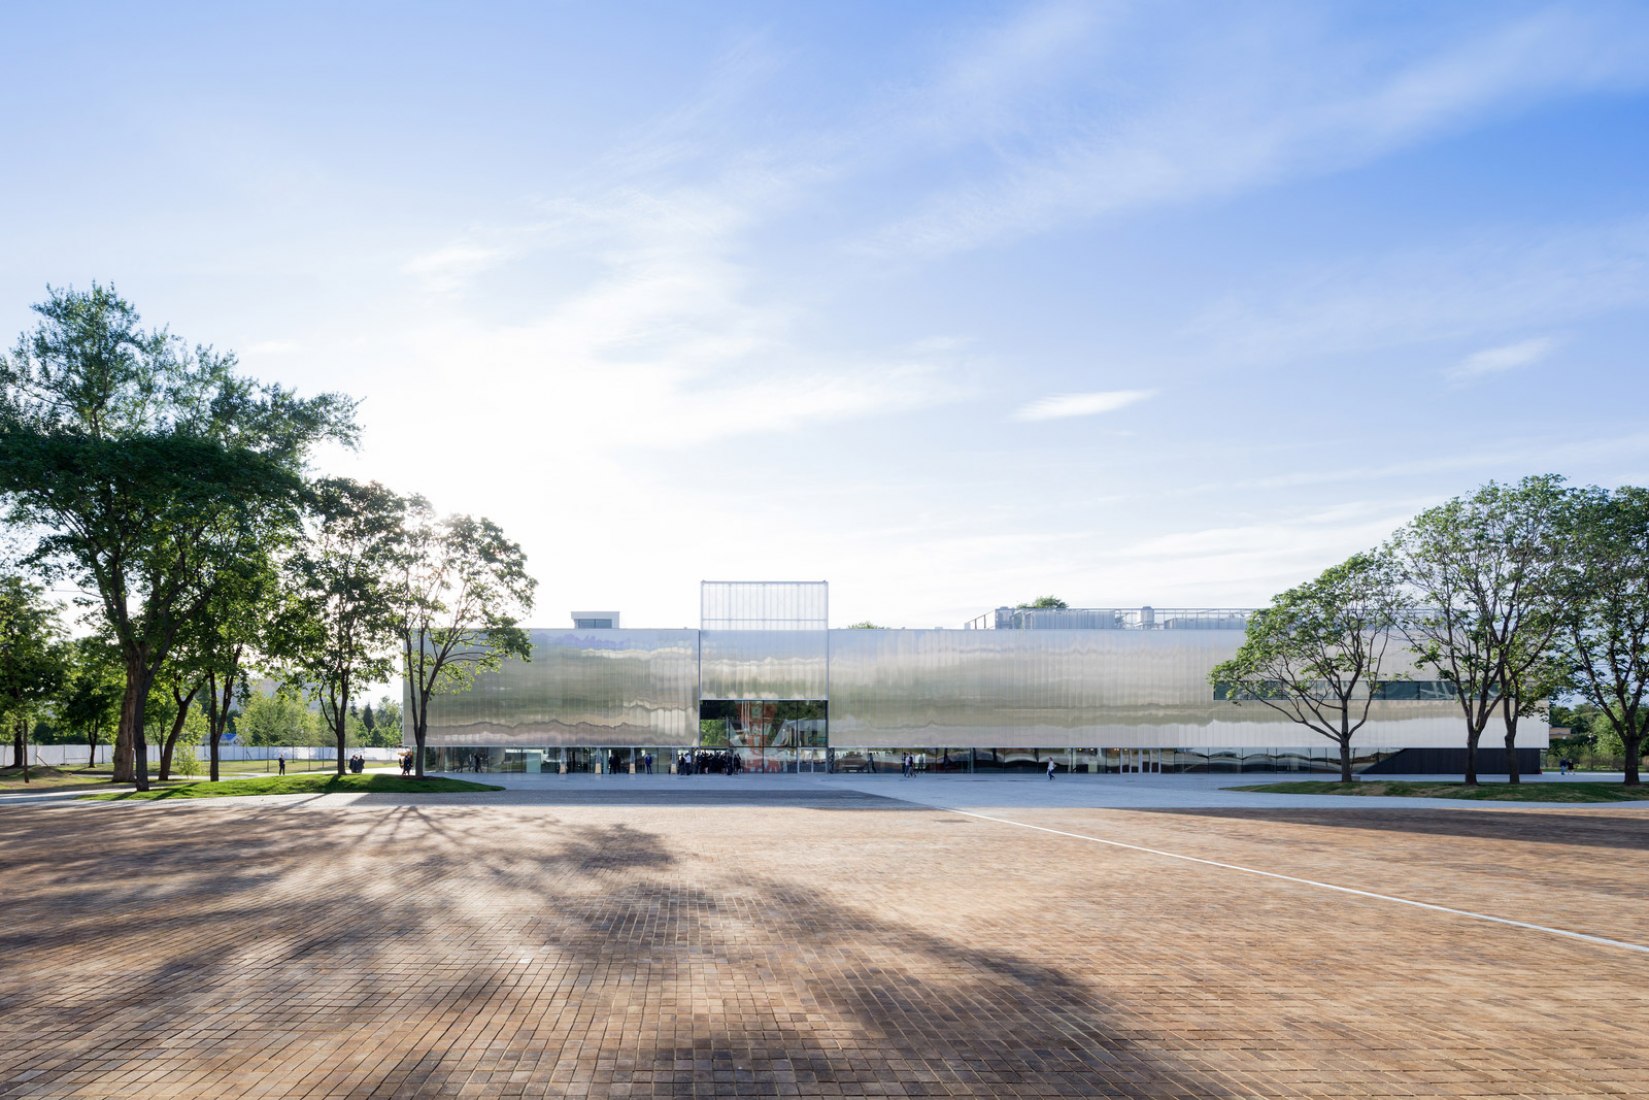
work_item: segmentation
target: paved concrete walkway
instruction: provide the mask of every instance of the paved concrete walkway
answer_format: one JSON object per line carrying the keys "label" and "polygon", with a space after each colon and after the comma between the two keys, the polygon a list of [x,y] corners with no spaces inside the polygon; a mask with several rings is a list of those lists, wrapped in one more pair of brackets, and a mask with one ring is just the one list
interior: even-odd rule
{"label": "paved concrete walkway", "polygon": [[[508,794],[457,796],[517,805],[537,797],[545,801],[643,800],[650,804],[667,804],[672,797],[736,799],[741,795],[773,799],[790,797],[803,801],[850,792],[937,808],[1275,809],[1459,809],[1556,808],[1608,812],[1612,807],[1631,807],[1629,803],[1504,802],[1386,797],[1364,799],[1347,796],[1264,794],[1230,789],[1286,780],[1292,776],[1267,774],[1062,775],[1051,782],[1042,776],[994,775],[921,775],[908,780],[896,775],[836,774],[701,776],[490,773],[450,773],[454,776],[506,787]],[[1578,781],[1551,776],[1527,778],[1531,784]],[[1436,781],[1440,776],[1381,776],[1385,779]],[[1592,782],[1621,782],[1619,774],[1588,777]],[[339,800],[395,796],[335,795]],[[1485,776],[1484,782],[1504,781],[1504,776]]]}
{"label": "paved concrete walkway", "polygon": [[[1552,1097],[1649,1095],[1649,956],[1614,944],[1649,945],[1641,861],[1649,846],[1649,810],[1592,805],[1558,813],[1516,804],[1488,814],[1427,806],[1390,812],[1353,798],[1316,810],[1245,799],[1234,809],[1169,803],[1234,795],[1192,776],[1141,780],[1127,810],[1062,803],[1120,795],[1104,784],[1016,779],[520,777],[499,805],[267,799],[1,807],[0,1098],[777,1097],[1132,1097],[1181,1100],[1301,1097]],[[954,803],[968,790],[1012,807],[1011,822],[925,808],[917,799]]]}
{"label": "paved concrete walkway", "polygon": [[[924,807],[987,810],[1082,808],[1158,810],[1180,809],[1443,810],[1489,811],[1542,808],[1594,813],[1630,811],[1635,803],[1510,802],[1421,798],[1264,794],[1230,789],[1285,780],[1291,776],[1270,774],[1062,775],[1050,782],[1044,776],[994,775],[923,775],[907,780],[898,775],[824,774],[717,776],[467,773],[440,774],[503,787],[503,791],[437,795],[378,793],[301,794],[257,797],[334,806],[424,804],[481,805],[826,805],[869,799],[895,800]],[[106,805],[78,800],[87,790],[0,793],[0,805],[71,803],[87,806]],[[1527,783],[1621,782],[1621,775],[1595,774],[1581,778],[1550,775],[1524,778]],[[1381,776],[1385,779],[1436,781],[1439,776]],[[1484,782],[1504,781],[1504,776],[1484,776]],[[94,793],[132,789],[109,786]],[[383,768],[382,774],[398,774],[397,769]]]}

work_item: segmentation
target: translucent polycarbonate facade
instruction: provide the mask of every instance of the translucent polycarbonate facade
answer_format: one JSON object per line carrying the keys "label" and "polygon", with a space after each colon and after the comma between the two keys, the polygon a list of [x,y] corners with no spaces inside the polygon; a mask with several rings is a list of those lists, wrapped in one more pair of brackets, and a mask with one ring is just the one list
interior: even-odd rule
{"label": "translucent polycarbonate facade", "polygon": [[828,654],[829,636],[825,630],[707,630],[700,633],[700,687],[702,699],[725,700],[823,700],[828,698]]}
{"label": "translucent polycarbonate facade", "polygon": [[528,745],[541,747],[611,745],[692,746],[698,737],[699,661],[697,630],[531,630],[533,650],[531,661],[507,661],[498,672],[481,675],[470,692],[431,699],[428,735],[429,744],[489,746]]}
{"label": "translucent polycarbonate facade", "polygon": [[[705,581],[699,630],[576,629],[532,631],[533,657],[480,677],[470,692],[432,700],[427,744],[462,765],[484,757],[503,769],[608,771],[649,766],[663,749],[668,769],[739,765],[750,771],[877,771],[909,754],[920,770],[1008,770],[1054,766],[1086,771],[1315,769],[1334,766],[1328,739],[1254,699],[1233,698],[1229,686],[1209,683],[1210,670],[1237,652],[1250,611],[1219,608],[997,608],[957,630],[828,630],[829,598],[826,582]],[[1448,687],[1431,673],[1404,666],[1394,650],[1367,722],[1353,737],[1358,759],[1368,767],[1411,750],[1460,750],[1462,717]],[[1529,718],[1518,741],[1531,750],[1547,747],[1546,724]],[[616,611],[574,616],[617,623]]]}
{"label": "translucent polycarbonate facade", "polygon": [[[831,750],[895,746],[1006,750],[1025,748],[1211,750],[1322,748],[1325,739],[1258,703],[1217,698],[1207,672],[1235,652],[1244,634],[1232,629],[1128,629],[741,631],[645,630],[533,631],[534,657],[481,677],[471,692],[432,701],[429,744],[464,746],[692,746],[701,743],[700,701],[816,701]],[[1461,744],[1461,719],[1456,703],[1416,683],[1399,683],[1378,703],[1355,742],[1363,749],[1452,748]],[[1545,725],[1530,720],[1519,742],[1544,747]]]}
{"label": "translucent polycarbonate facade", "polygon": [[[851,630],[830,632],[830,745],[837,750],[851,746],[926,745],[990,748],[1026,746],[1126,746],[1144,748],[1205,748],[1217,746],[1321,746],[1323,737],[1286,720],[1262,704],[1216,701],[1207,673],[1235,653],[1244,636],[1240,630],[1153,629]],[[1356,741],[1369,747],[1454,746],[1460,742],[1460,714],[1452,699],[1377,702],[1372,720]]]}
{"label": "translucent polycarbonate facade", "polygon": [[824,631],[828,625],[828,582],[704,581],[701,585],[701,628],[705,630],[758,631],[779,631],[783,630]]}

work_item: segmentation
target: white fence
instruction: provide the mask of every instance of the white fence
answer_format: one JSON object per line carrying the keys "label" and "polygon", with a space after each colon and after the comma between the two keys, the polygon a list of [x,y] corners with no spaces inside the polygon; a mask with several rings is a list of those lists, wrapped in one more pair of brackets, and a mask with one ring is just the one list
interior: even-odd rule
{"label": "white fence", "polygon": [[[288,761],[307,760],[336,760],[336,746],[258,746],[220,745],[219,759],[223,761],[272,760],[284,755]],[[60,744],[37,745],[32,743],[28,747],[29,760],[33,766],[70,767],[85,767],[92,756],[86,745]],[[402,748],[369,747],[347,749],[345,755],[361,754],[369,761],[395,762]],[[96,764],[112,763],[113,746],[99,743],[96,750]],[[161,749],[159,744],[149,744],[148,760],[151,770],[158,765]],[[12,760],[12,746],[0,742],[0,762],[9,765]],[[210,759],[209,746],[200,745],[195,747],[198,758],[204,762]]]}

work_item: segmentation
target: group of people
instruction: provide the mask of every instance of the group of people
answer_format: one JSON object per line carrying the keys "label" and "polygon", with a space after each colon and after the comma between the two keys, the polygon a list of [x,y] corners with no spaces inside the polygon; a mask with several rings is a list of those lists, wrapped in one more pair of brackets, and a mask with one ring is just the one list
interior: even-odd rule
{"label": "group of people", "polygon": [[364,754],[359,753],[355,753],[348,759],[348,768],[351,773],[359,774],[364,773],[366,761]]}
{"label": "group of people", "polygon": [[726,751],[691,751],[678,754],[677,763],[677,772],[682,775],[707,774],[738,775],[744,771],[744,761],[739,753]]}
{"label": "group of people", "polygon": [[415,761],[414,750],[406,750],[399,754],[398,759],[400,766],[401,775],[407,776],[412,773]]}

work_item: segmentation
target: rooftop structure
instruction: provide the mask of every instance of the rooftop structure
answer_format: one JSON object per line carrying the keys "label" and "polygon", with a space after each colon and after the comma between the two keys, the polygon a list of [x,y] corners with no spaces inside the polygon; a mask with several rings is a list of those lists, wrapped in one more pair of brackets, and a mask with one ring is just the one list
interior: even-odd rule
{"label": "rooftop structure", "polygon": [[964,623],[964,629],[1052,629],[1056,630],[1091,629],[1217,629],[1244,630],[1253,609],[1220,609],[1198,608],[1159,609],[1146,606],[1137,608],[1064,608],[1000,607]]}

